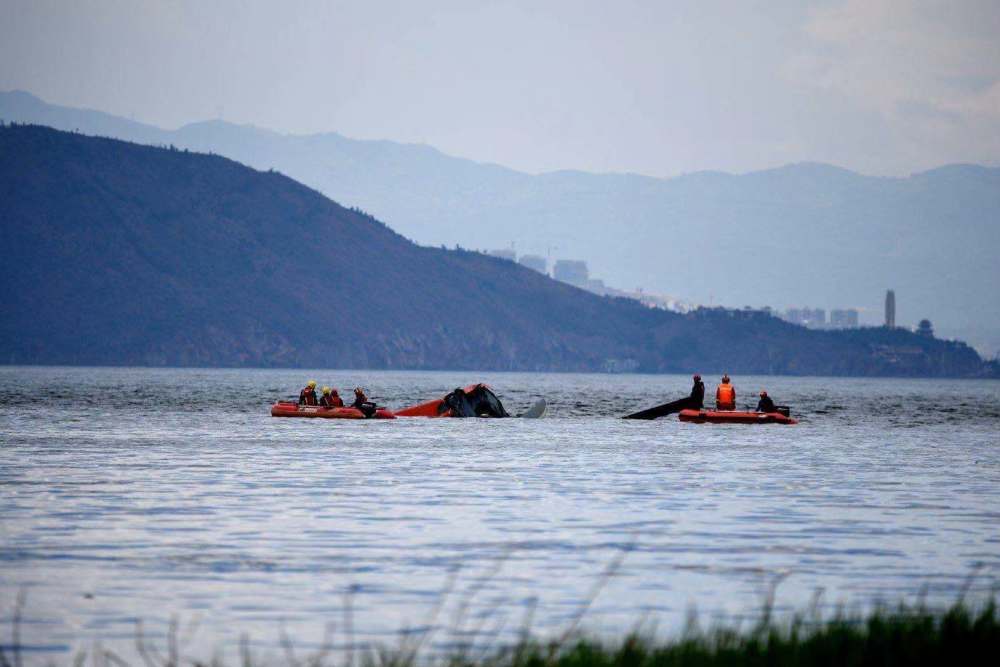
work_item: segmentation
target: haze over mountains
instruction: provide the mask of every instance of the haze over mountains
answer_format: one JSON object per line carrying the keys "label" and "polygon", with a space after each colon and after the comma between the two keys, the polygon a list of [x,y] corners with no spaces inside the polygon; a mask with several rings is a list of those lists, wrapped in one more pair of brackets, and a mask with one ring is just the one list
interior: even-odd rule
{"label": "haze over mountains", "polygon": [[646,308],[631,300],[600,297],[557,282],[528,269],[478,253],[417,246],[369,216],[344,208],[282,174],[256,171],[225,158],[84,136],[31,125],[0,126],[0,284],[4,285],[0,340],[0,360],[6,363],[573,370],[717,371],[822,374],[973,376],[997,373],[967,346],[883,328],[840,332],[813,332],[756,312],[702,311],[686,315]]}
{"label": "haze over mountains", "polygon": [[873,178],[821,164],[802,164],[742,175],[706,172],[664,180],[635,175],[562,172],[534,175],[448,156],[426,146],[349,139],[336,134],[293,136],[213,120],[167,131],[97,112],[55,107],[22,92],[0,94],[0,119],[41,123],[65,129],[218,153],[261,169],[275,168],[341,202],[371,212],[401,234],[423,244],[485,248],[508,247],[513,241],[519,251],[588,260],[593,274],[618,287],[660,291],[699,302],[729,305],[861,307],[869,323],[879,322],[883,290],[894,287],[898,296],[898,322],[908,325],[928,316],[941,335],[965,338],[990,355],[1000,349],[1000,302],[994,291],[1000,280],[1000,169],[958,164],[902,178]]}

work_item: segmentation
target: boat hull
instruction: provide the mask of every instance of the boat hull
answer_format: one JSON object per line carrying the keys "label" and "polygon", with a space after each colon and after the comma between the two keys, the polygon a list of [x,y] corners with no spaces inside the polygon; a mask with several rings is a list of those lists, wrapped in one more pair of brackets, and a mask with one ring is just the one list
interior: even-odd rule
{"label": "boat hull", "polygon": [[[271,417],[302,418],[338,419],[366,419],[365,415],[358,409],[351,407],[340,407],[330,408],[318,406],[311,406],[299,405],[293,402],[279,402],[272,405],[271,412]],[[378,408],[371,419],[396,419],[395,414],[386,408]]]}
{"label": "boat hull", "polygon": [[[395,411],[396,416],[403,417],[417,417],[434,418],[453,417],[454,413],[445,403],[443,398],[439,398]],[[472,392],[480,385],[474,384],[464,388],[465,393]]]}
{"label": "boat hull", "polygon": [[698,410],[686,409],[679,412],[678,417],[680,421],[694,423],[751,424],[782,424],[789,425],[796,424],[797,420],[777,412],[768,413],[741,411]]}

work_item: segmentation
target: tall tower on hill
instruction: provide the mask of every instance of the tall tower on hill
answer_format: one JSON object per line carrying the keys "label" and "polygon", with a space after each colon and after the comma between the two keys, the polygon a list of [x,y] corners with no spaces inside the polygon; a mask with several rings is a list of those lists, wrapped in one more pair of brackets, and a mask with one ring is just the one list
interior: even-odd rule
{"label": "tall tower on hill", "polygon": [[896,324],[896,306],[894,290],[891,289],[887,291],[885,299],[885,326],[888,328],[895,328]]}

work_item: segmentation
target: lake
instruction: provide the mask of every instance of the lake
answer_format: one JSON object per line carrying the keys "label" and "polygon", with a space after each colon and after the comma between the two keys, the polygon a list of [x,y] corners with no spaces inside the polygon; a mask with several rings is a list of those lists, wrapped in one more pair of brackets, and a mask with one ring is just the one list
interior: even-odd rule
{"label": "lake", "polygon": [[[234,663],[241,634],[260,656],[281,656],[283,632],[302,655],[319,647],[330,624],[335,645],[397,642],[402,632],[435,626],[426,646],[433,654],[466,642],[507,641],[528,621],[538,635],[558,635],[582,614],[581,629],[611,638],[638,625],[667,636],[679,632],[693,608],[704,623],[755,616],[772,584],[779,612],[805,609],[818,591],[821,609],[924,598],[933,604],[953,602],[963,589],[988,593],[1000,574],[1000,383],[988,381],[733,377],[742,406],[763,387],[802,421],[797,426],[686,425],[671,417],[651,422],[622,421],[620,415],[686,394],[691,378],[676,376],[329,371],[0,367],[0,644],[7,643],[16,596],[25,592],[21,633],[30,661],[68,663],[74,651],[99,645],[133,659],[138,622],[159,650],[172,617],[179,623],[183,655],[207,659],[216,653]],[[274,398],[294,396],[310,377],[346,392],[360,383],[378,403],[400,408],[479,380],[488,382],[513,414],[546,396],[550,407],[544,420],[273,420],[267,411]],[[710,395],[718,378],[705,378]]]}

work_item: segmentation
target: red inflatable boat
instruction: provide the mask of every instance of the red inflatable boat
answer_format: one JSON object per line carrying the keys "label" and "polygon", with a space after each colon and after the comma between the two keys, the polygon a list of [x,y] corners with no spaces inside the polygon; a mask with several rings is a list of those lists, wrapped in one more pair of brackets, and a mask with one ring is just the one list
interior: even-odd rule
{"label": "red inflatable boat", "polygon": [[798,424],[797,420],[778,412],[762,413],[763,412],[703,410],[686,409],[681,411],[678,416],[680,421],[696,423],[763,424]]}
{"label": "red inflatable boat", "polygon": [[[395,414],[401,417],[427,417],[431,418],[446,417],[451,417],[455,416],[455,411],[446,403],[447,396],[398,410]],[[465,387],[463,390],[467,395],[476,393],[481,388],[488,389],[485,384],[480,383]]]}
{"label": "red inflatable boat", "polygon": [[[339,407],[329,408],[325,407],[300,405],[291,401],[278,401],[271,406],[271,417],[314,418],[337,419],[366,419],[365,415],[358,409],[351,407]],[[391,411],[385,408],[377,408],[372,419],[395,419],[396,415]]]}

